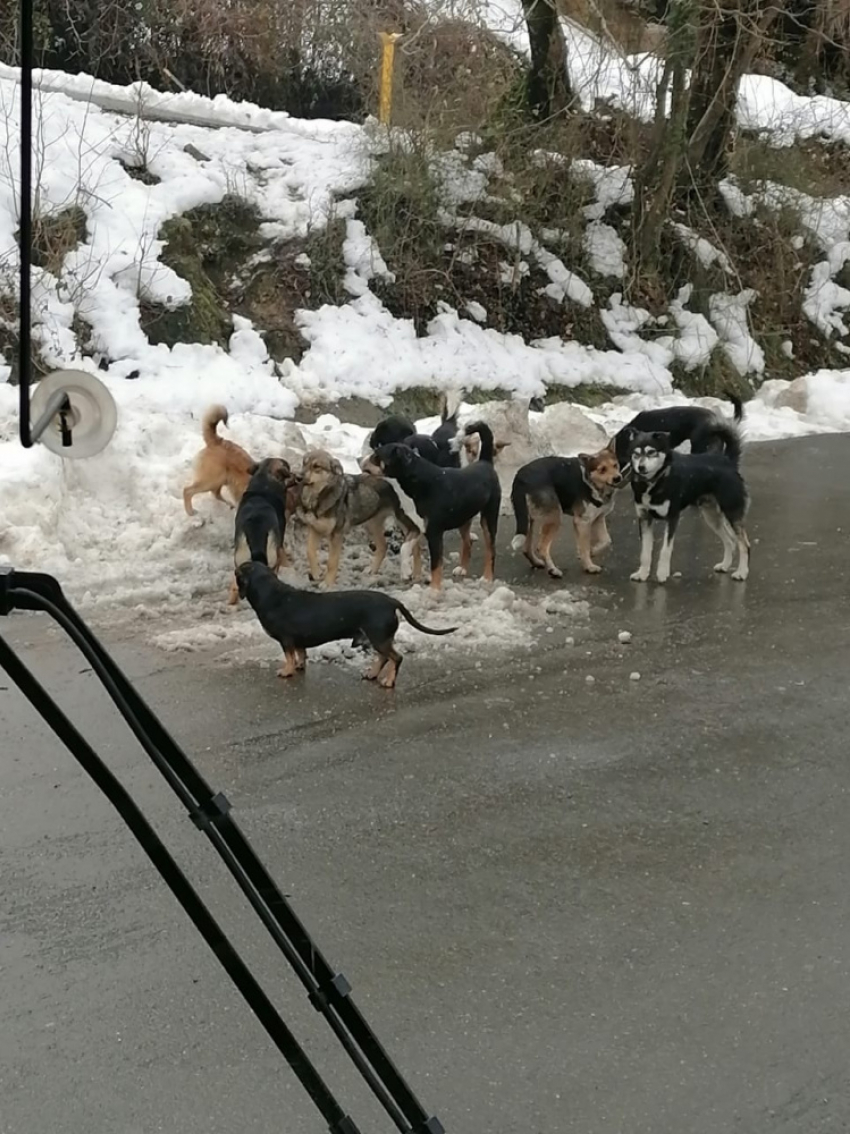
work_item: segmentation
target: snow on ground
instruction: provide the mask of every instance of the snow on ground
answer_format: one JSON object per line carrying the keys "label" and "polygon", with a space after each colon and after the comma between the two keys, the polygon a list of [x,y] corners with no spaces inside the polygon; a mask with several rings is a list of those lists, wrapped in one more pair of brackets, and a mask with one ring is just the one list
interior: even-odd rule
{"label": "snow on ground", "polygon": [[[40,446],[24,451],[17,443],[17,390],[0,385],[0,562],[56,574],[79,607],[97,620],[132,621],[164,649],[218,648],[260,650],[269,648],[247,614],[235,614],[223,607],[231,568],[232,511],[207,496],[196,500],[199,518],[189,519],[183,511],[181,489],[189,479],[192,458],[200,447],[200,412],[162,406],[160,389],[153,383],[149,401],[142,381],[119,385],[119,429],[103,454],[86,461],[64,461]],[[390,555],[377,581],[408,602],[415,614],[440,626],[463,620],[464,632],[453,638],[435,639],[412,634],[421,653],[527,644],[550,623],[584,617],[585,609],[574,602],[569,589],[488,587],[479,581],[480,552],[473,559],[473,580],[448,582],[444,594],[436,599],[425,590],[401,586],[398,559]],[[811,375],[792,401],[805,407],[803,414],[781,404],[792,384],[769,381],[746,408],[745,437],[756,440],[850,429],[850,370]],[[309,427],[258,413],[233,413],[226,433],[256,456],[282,454],[296,464],[307,447],[320,446],[340,457],[347,471],[356,472],[367,431],[325,414]],[[610,436],[641,409],[685,402],[681,395],[632,394],[592,410],[558,404],[528,415],[530,446],[524,459],[543,453],[573,454],[592,442],[594,425]],[[373,585],[364,572],[369,558],[363,533],[354,533],[347,542],[341,586]],[[307,586],[302,534],[296,529],[289,535],[294,544],[294,580]],[[492,407],[463,405],[461,418],[499,420]],[[568,565],[575,559],[567,538],[560,554]],[[705,398],[701,402],[728,414],[730,406]],[[425,419],[420,428],[434,429],[436,419]],[[567,585],[583,583],[576,569],[573,576]],[[512,532],[510,518],[501,521]]]}
{"label": "snow on ground", "polygon": [[[393,318],[367,284],[390,270],[356,214],[355,198],[382,143],[371,128],[298,120],[220,99],[159,95],[137,86],[126,90],[54,73],[42,75],[37,127],[41,208],[49,212],[79,204],[87,217],[88,239],[68,255],[57,275],[39,269],[34,275],[37,329],[48,364],[96,369],[96,360],[81,358],[72,324],[78,313],[93,327],[93,346],[106,368],[98,371],[118,404],[119,426],[110,448],[89,462],[65,462],[40,447],[25,452],[17,443],[17,391],[3,383],[9,372],[0,356],[0,562],[55,573],[81,608],[96,619],[131,622],[163,649],[207,650],[252,662],[275,656],[249,611],[224,607],[231,562],[232,512],[208,498],[197,501],[202,520],[186,518],[180,495],[200,440],[200,415],[212,402],[223,401],[231,411],[229,434],[258,458],[278,453],[296,462],[307,447],[320,444],[355,472],[366,431],[325,414],[309,427],[290,421],[298,402],[331,402],[355,394],[384,406],[397,389],[418,385],[511,389],[523,403],[550,385],[609,384],[625,396],[591,411],[555,405],[517,425],[502,468],[543,452],[574,453],[605,431],[610,435],[640,409],[684,400],[672,390],[671,362],[700,366],[714,347],[725,350],[741,373],[763,370],[764,361],[747,328],[748,293],[713,296],[709,319],[688,310],[687,288],[660,321],[614,297],[604,312],[612,349],[598,350],[558,338],[529,344],[480,325],[487,314],[478,303],[460,312],[446,305],[420,338],[410,322]],[[300,364],[275,368],[255,327],[237,317],[228,348],[190,344],[151,346],[139,325],[139,299],[175,306],[190,298],[190,286],[160,262],[159,230],[164,220],[233,193],[257,205],[270,240],[298,237],[326,223],[332,210],[345,219],[346,304],[298,314],[309,348]],[[566,588],[450,581],[439,598],[420,587],[400,587],[397,558],[389,558],[377,583],[399,595],[425,623],[462,626],[454,638],[426,638],[405,627],[399,638],[405,648],[431,655],[529,646],[543,633],[587,617],[587,607]],[[791,384],[767,381],[747,408],[746,435],[753,440],[850,429],[850,370],[818,372]],[[809,300],[812,322],[841,334],[848,297],[830,281],[848,257],[850,201],[820,202],[799,195],[798,205],[827,259],[813,277]],[[0,282],[7,294],[14,294],[16,264],[17,76],[0,67]],[[596,201],[585,209],[587,252],[596,272],[620,279],[625,271],[623,242],[605,221],[606,211],[632,193],[628,171],[575,161],[572,168],[594,184]],[[468,209],[500,171],[493,154],[468,158],[460,149],[440,165],[449,228],[488,224]],[[595,302],[591,288],[522,226],[508,226],[500,236],[513,271],[519,253],[545,270],[553,299],[585,305]],[[355,532],[347,545],[342,585],[369,585],[366,542]],[[195,124],[148,122],[114,112],[132,109],[139,98],[164,114],[188,113]],[[800,112],[800,131],[829,107],[807,100],[782,104]],[[755,203],[729,184],[728,199],[745,216]],[[150,186],[126,171],[142,162],[160,181]],[[305,579],[300,535],[296,534],[294,579]],[[609,87],[623,77],[608,55],[602,69]],[[336,644],[321,652],[328,659],[349,657],[348,648]],[[702,258],[716,253],[705,241],[695,249]],[[516,406],[499,417],[517,423]],[[484,411],[466,405],[467,418]],[[652,339],[640,337],[652,321]],[[93,90],[101,105],[85,101]]]}

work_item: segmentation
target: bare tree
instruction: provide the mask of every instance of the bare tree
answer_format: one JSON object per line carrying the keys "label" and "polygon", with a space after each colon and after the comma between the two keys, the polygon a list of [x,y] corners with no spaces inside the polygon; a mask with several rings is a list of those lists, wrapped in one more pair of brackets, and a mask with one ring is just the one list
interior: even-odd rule
{"label": "bare tree", "polygon": [[671,0],[667,16],[668,35],[666,56],[663,70],[656,92],[656,106],[651,143],[646,157],[635,176],[635,207],[633,211],[634,249],[637,261],[644,266],[653,264],[657,255],[659,230],[670,210],[678,176],[686,159],[688,144],[688,120],[689,98],[688,75],[694,61],[698,13],[698,0]]}
{"label": "bare tree", "polygon": [[656,110],[651,145],[636,177],[637,206],[634,213],[636,254],[644,264],[651,262],[657,253],[659,229],[675,205],[683,209],[695,204],[710,210],[718,201],[719,183],[728,171],[728,158],[736,121],[736,106],[740,82],[763,45],[768,31],[787,0],[670,0],[667,10],[667,50],[663,72],[656,91]]}
{"label": "bare tree", "polygon": [[699,11],[696,35],[694,67],[690,85],[687,125],[688,144],[684,162],[678,178],[676,198],[683,204],[696,195],[704,204],[710,202],[720,181],[727,173],[730,142],[734,130],[738,88],[743,75],[750,69],[770,27],[780,13],[785,0],[774,0],[769,5],[762,0],[714,0],[712,4],[704,3]]}

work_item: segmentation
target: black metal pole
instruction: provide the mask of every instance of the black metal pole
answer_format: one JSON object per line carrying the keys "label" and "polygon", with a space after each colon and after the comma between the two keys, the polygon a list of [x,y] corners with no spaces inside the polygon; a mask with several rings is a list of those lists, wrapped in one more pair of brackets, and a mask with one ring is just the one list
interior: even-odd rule
{"label": "black metal pole", "polygon": [[305,987],[312,1003],[323,1015],[370,1088],[400,1131],[421,1134],[442,1134],[443,1126],[435,1116],[429,1116],[352,1000],[348,981],[331,967],[230,814],[230,804],[221,793],[214,793],[186,754],[179,747],[65,597],[56,579],[46,574],[14,571],[0,566],[0,616],[15,609],[48,612],[80,650],[146,752],[185,807],[196,826],[205,833]]}
{"label": "black metal pole", "polygon": [[30,426],[31,346],[31,260],[32,238],[32,109],[34,46],[32,8],[32,0],[20,0],[20,52],[21,74],[19,90],[20,104],[20,209],[19,232],[19,332],[18,355],[19,405],[19,433],[21,444],[27,449],[34,444]]}
{"label": "black metal pole", "polygon": [[129,794],[55,702],[0,635],[0,665],[114,806],[251,1008],[328,1123],[329,1129],[337,1134],[357,1134],[357,1127],[345,1114],[249,969]]}

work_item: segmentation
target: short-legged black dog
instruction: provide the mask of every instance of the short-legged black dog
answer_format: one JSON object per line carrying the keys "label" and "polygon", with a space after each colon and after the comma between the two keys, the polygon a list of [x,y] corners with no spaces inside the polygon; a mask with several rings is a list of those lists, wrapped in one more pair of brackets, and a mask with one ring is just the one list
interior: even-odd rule
{"label": "short-legged black dog", "polygon": [[749,571],[749,541],[744,525],[748,504],[747,488],[738,468],[741,452],[740,439],[734,427],[727,423],[724,427],[724,453],[679,454],[673,451],[669,433],[639,433],[633,439],[631,452],[632,484],[641,540],[640,568],[630,576],[635,581],[646,581],[650,576],[653,547],[653,519],[665,521],[664,537],[657,565],[656,580],[664,584],[670,576],[673,542],[681,512],[696,504],[706,522],[721,540],[724,550],[722,561],[715,565],[715,572],[730,572],[736,547],[738,552],[738,565],[731,578],[745,581]]}
{"label": "short-legged black dog", "polygon": [[[670,448],[676,449],[686,442],[690,441],[691,453],[702,453],[724,449],[726,435],[724,431],[728,423],[713,410],[693,405],[685,405],[642,411],[615,435],[614,442],[616,454],[623,474],[626,478],[630,474],[629,459],[633,437],[640,433],[664,432],[670,436]],[[734,408],[734,423],[739,424],[743,417],[743,403],[735,394],[727,394]]]}
{"label": "short-legged black dog", "polygon": [[511,492],[511,500],[516,520],[516,534],[512,542],[514,550],[521,550],[533,567],[546,567],[550,576],[560,579],[562,572],[552,560],[551,547],[560,527],[562,514],[572,515],[579,560],[587,573],[598,573],[603,569],[593,561],[592,554],[610,546],[606,520],[614,505],[615,494],[622,481],[613,441],[597,454],[583,454],[572,458],[553,456],[538,458],[521,467],[515,475]]}
{"label": "short-legged black dog", "polygon": [[[276,572],[288,563],[283,541],[286,529],[287,492],[294,482],[288,461],[277,458],[267,458],[259,463],[240,501],[235,518],[234,549],[234,569],[249,561],[261,563]],[[239,600],[235,577],[230,588],[229,602],[232,606]]]}
{"label": "short-legged black dog", "polygon": [[425,534],[429,549],[432,588],[439,589],[442,583],[444,532],[456,529],[460,531],[462,543],[460,565],[455,572],[463,577],[468,573],[472,544],[470,529],[474,516],[480,516],[485,548],[484,580],[490,581],[494,579],[495,543],[501,499],[500,481],[493,466],[494,442],[492,431],[486,424],[480,422],[467,425],[466,435],[477,433],[481,440],[480,456],[476,462],[461,469],[439,468],[425,460],[405,443],[380,446],[363,466],[367,471],[396,480],[404,493],[410,497],[418,513],[425,522]]}
{"label": "short-legged black dog", "polygon": [[437,630],[421,624],[400,601],[378,591],[345,591],[322,593],[297,589],[281,582],[264,564],[248,561],[237,568],[236,577],[240,595],[249,601],[266,633],[281,644],[286,661],[277,675],[286,679],[306,667],[306,649],[350,637],[354,646],[372,645],[378,655],[373,665],[363,676],[387,688],[393,688],[403,659],[394,647],[394,639],[399,627],[399,614],[417,630],[430,635],[446,635],[456,631],[457,627]]}

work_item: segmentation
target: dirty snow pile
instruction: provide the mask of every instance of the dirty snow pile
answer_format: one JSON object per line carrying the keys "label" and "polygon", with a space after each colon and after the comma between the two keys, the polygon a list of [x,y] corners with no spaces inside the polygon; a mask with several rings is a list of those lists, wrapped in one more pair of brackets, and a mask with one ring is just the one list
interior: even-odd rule
{"label": "dirty snow pile", "polygon": [[[99,373],[117,401],[120,425],[108,450],[87,462],[64,462],[40,447],[24,452],[17,443],[17,391],[8,384],[9,363],[0,356],[0,562],[54,573],[85,610],[143,624],[162,648],[269,649],[247,611],[225,611],[233,513],[207,498],[198,502],[202,523],[184,515],[180,493],[200,444],[200,415],[212,402],[224,402],[231,412],[229,434],[257,458],[278,453],[296,462],[309,446],[326,447],[354,472],[366,432],[327,413],[308,426],[290,420],[299,405],[323,405],[353,394],[385,406],[396,389],[419,385],[510,390],[519,400],[486,410],[510,445],[502,465],[503,484],[519,462],[544,453],[574,453],[603,439],[639,409],[684,400],[672,390],[671,364],[700,366],[714,349],[723,349],[742,373],[763,370],[762,354],[748,332],[746,310],[752,296],[730,292],[714,297],[709,319],[688,310],[689,294],[683,288],[664,322],[614,296],[603,313],[612,347],[604,351],[557,338],[529,344],[480,325],[487,314],[477,303],[460,312],[446,305],[420,338],[410,321],[394,318],[367,285],[389,270],[357,214],[356,196],[386,140],[371,126],[301,121],[221,98],[160,95],[143,86],[116,88],[84,77],[42,74],[36,100],[39,207],[49,214],[77,205],[87,217],[87,238],[66,255],[59,271],[34,270],[35,332],[49,367],[77,366]],[[296,239],[326,224],[332,211],[344,220],[347,303],[297,314],[309,347],[299,365],[273,363],[258,329],[237,316],[229,346],[150,344],[140,324],[140,301],[175,308],[191,299],[191,286],[160,261],[162,222],[196,206],[220,202],[233,193],[259,209],[268,241]],[[398,586],[397,561],[389,559],[378,582],[408,600],[415,615],[438,626],[463,619],[464,631],[454,639],[425,639],[405,629],[401,640],[431,651],[528,643],[547,623],[584,617],[587,610],[566,591],[450,582],[442,597]],[[850,429],[849,369],[803,376],[794,383],[766,381],[747,409],[746,434],[753,439]],[[17,262],[18,82],[15,70],[0,67],[0,296],[15,298]],[[844,198],[801,209],[823,247],[826,265],[811,296],[813,322],[843,336],[842,312],[850,303],[832,279],[850,248],[850,207]],[[623,278],[624,248],[605,213],[633,192],[629,171],[581,162],[572,167],[592,185],[595,199],[586,209],[588,254],[598,273]],[[467,153],[462,146],[437,162],[448,242],[469,226],[487,226],[472,207],[499,173],[495,155]],[[595,304],[592,288],[548,247],[549,236],[514,225],[489,234],[504,243],[506,264],[533,263],[549,278],[545,290],[557,303]],[[553,384],[605,383],[624,392],[620,399],[591,411],[558,404],[528,415],[528,399]],[[366,585],[364,541],[355,535],[347,546],[344,585]],[[82,357],[74,328],[79,317],[91,328],[91,357]],[[703,257],[723,255],[687,229],[679,235]],[[807,130],[821,100],[800,104],[800,132]],[[729,187],[730,199],[744,216],[754,203]],[[140,104],[162,116],[190,121],[141,121]],[[127,172],[142,165],[159,180],[151,185]],[[466,419],[485,411],[466,406]]]}

